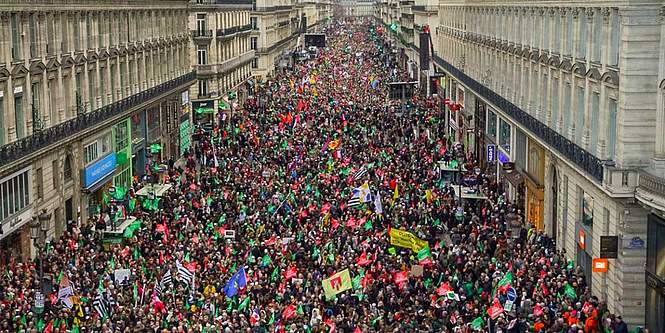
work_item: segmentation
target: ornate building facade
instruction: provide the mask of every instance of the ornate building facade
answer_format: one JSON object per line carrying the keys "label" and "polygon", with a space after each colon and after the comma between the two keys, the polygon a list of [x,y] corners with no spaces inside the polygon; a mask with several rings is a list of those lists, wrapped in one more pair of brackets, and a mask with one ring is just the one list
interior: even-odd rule
{"label": "ornate building facade", "polygon": [[30,257],[32,250],[27,224],[45,210],[51,216],[47,224],[49,238],[57,237],[72,223],[84,221],[96,212],[101,202],[101,192],[113,185],[127,186],[134,176],[142,175],[146,165],[147,145],[158,144],[163,149],[151,158],[166,159],[179,156],[178,120],[187,114],[188,88],[196,79],[189,63],[187,1],[177,0],[143,1],[107,1],[77,0],[55,5],[52,1],[30,1],[7,0],[0,4],[0,156],[0,251],[4,254],[11,253],[25,260]]}
{"label": "ornate building facade", "polygon": [[[445,120],[453,140],[463,142],[505,185],[506,195],[520,206],[526,222],[556,238],[559,247],[584,270],[593,293],[607,302],[611,311],[622,314],[627,323],[638,324],[663,322],[665,281],[665,238],[649,230],[662,230],[665,207],[665,109],[664,105],[665,51],[662,1],[572,1],[561,3],[546,1],[519,2],[508,5],[500,1],[456,1],[416,0],[408,9],[414,18],[414,33],[403,29],[391,36],[406,49],[407,58],[418,65],[417,74],[430,68],[442,73],[437,93],[440,98],[449,98],[463,105],[461,112],[448,112]],[[601,237],[617,237],[618,256],[609,260],[608,272],[593,272],[593,260],[601,258]],[[421,45],[420,33],[429,26],[434,51],[433,64],[419,64],[419,55],[430,43]],[[394,19],[392,0],[382,0],[377,3],[376,18],[388,28]],[[658,332],[663,326],[652,326]]]}
{"label": "ornate building facade", "polygon": [[248,95],[253,88],[253,81],[249,80],[252,75],[252,64],[255,60],[255,50],[256,42],[249,38],[253,28],[250,19],[252,8],[252,1],[192,0],[190,4],[189,27],[191,34],[190,62],[197,75],[197,84],[193,85],[190,91],[192,103],[194,129],[206,128],[210,129],[228,114]]}

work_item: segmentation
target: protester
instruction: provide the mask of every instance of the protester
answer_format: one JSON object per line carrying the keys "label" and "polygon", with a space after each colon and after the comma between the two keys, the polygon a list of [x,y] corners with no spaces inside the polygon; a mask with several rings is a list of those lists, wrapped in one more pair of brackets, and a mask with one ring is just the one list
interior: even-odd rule
{"label": "protester", "polygon": [[[145,182],[137,180],[132,189],[114,192],[124,207],[108,218],[123,220],[125,213],[138,219],[125,230],[121,244],[102,243],[105,214],[85,222],[50,243],[36,260],[26,265],[13,260],[0,277],[1,332],[129,332],[158,331],[183,332],[427,332],[603,332],[603,305],[590,293],[581,270],[565,259],[548,236],[534,229],[513,240],[506,216],[522,215],[491,176],[473,174],[477,164],[470,153],[465,161],[456,161],[448,134],[443,131],[441,111],[433,100],[415,96],[406,108],[387,100],[387,82],[402,77],[381,40],[384,31],[366,21],[337,20],[327,28],[327,48],[319,50],[318,57],[296,65],[258,85],[251,100],[225,114],[211,133],[202,133],[182,163],[173,161],[162,167],[153,164],[149,172],[173,187],[161,197],[135,196]],[[464,163],[471,180],[489,199],[460,201],[436,168],[439,161]],[[53,276],[54,293],[47,293],[44,312],[38,315],[32,308],[41,257],[44,272]],[[129,269],[123,284],[114,277]],[[616,325],[616,332],[625,331],[625,323]],[[406,238],[390,241],[401,234]]]}

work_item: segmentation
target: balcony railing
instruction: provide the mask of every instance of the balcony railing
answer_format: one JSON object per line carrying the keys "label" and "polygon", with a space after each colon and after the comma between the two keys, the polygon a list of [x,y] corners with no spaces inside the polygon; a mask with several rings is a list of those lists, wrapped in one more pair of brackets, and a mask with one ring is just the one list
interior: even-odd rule
{"label": "balcony railing", "polygon": [[248,25],[239,26],[238,28],[239,30],[237,31],[241,33],[243,32],[247,32],[252,31],[253,27],[252,24],[246,24]]}
{"label": "balcony railing", "polygon": [[210,75],[214,74],[214,66],[210,64],[202,64],[204,65],[199,64],[196,69],[197,75]]}
{"label": "balcony railing", "polygon": [[653,193],[659,194],[665,196],[665,179],[650,174],[645,171],[641,171],[639,174],[639,179],[638,184],[640,188]]}
{"label": "balcony railing", "polygon": [[191,72],[184,75],[151,88],[145,90],[121,100],[97,109],[91,112],[81,114],[74,118],[54,126],[42,130],[24,138],[0,147],[0,166],[16,162],[16,161],[46,147],[57,144],[60,140],[71,139],[85,131],[100,125],[106,121],[168,92],[173,89],[196,80],[195,72]]}
{"label": "balcony railing", "polygon": [[[552,147],[602,184],[603,178],[603,162],[596,157],[546,125],[492,90],[470,77],[454,66],[435,54],[432,59],[447,72],[458,79],[463,84],[476,92],[482,97],[498,108],[506,113],[516,122],[520,124],[546,143]],[[412,44],[410,46],[419,52],[419,48]]]}
{"label": "balcony railing", "polygon": [[217,37],[229,37],[237,33],[239,29],[239,27],[238,26],[235,26],[231,27],[219,29],[216,30]]}
{"label": "balcony railing", "polygon": [[228,73],[236,68],[249,62],[255,57],[255,51],[251,50],[237,57],[232,58],[218,65],[218,73]]}
{"label": "balcony railing", "polygon": [[212,38],[212,30],[193,30],[192,33],[193,38],[197,39],[199,38],[203,39]]}

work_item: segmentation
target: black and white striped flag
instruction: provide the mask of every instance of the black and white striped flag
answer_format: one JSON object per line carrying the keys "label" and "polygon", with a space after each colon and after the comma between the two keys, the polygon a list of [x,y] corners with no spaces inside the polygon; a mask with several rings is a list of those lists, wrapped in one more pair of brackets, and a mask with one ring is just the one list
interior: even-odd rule
{"label": "black and white striped flag", "polygon": [[192,286],[193,279],[194,277],[194,273],[190,271],[185,267],[178,261],[176,261],[176,265],[178,270],[178,274],[179,280],[185,283],[188,287]]}
{"label": "black and white striped flag", "polygon": [[172,279],[170,270],[168,270],[164,275],[159,283],[155,288],[157,294],[161,294],[161,293],[166,287],[171,286],[172,286]]}
{"label": "black and white striped flag", "polygon": [[105,291],[99,291],[93,302],[93,307],[102,318],[107,318],[113,316],[113,309],[117,304],[113,297],[108,291],[104,290]]}
{"label": "black and white striped flag", "polygon": [[364,166],[359,169],[359,170],[355,172],[353,179],[355,180],[359,180],[366,176],[368,172],[366,168]]}

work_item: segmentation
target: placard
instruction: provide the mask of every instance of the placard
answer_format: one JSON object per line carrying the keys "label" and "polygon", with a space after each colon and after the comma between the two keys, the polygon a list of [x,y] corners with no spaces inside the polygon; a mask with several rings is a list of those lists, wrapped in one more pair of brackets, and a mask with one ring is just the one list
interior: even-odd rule
{"label": "placard", "polygon": [[495,161],[496,157],[496,146],[493,144],[488,144],[487,147],[487,162],[491,162]]}
{"label": "placard", "polygon": [[421,265],[412,265],[411,267],[410,276],[417,277],[422,277],[423,275],[423,266]]}
{"label": "placard", "polygon": [[114,272],[114,279],[115,283],[120,284],[128,284],[131,273],[131,269],[116,269]]}
{"label": "placard", "polygon": [[235,230],[225,230],[224,233],[224,238],[226,239],[230,239],[235,240]]}
{"label": "placard", "polygon": [[603,258],[594,258],[592,262],[592,271],[595,272],[602,273],[607,272],[609,267],[609,263],[607,259]]}
{"label": "placard", "polygon": [[600,258],[614,259],[618,258],[618,236],[600,236]]}

